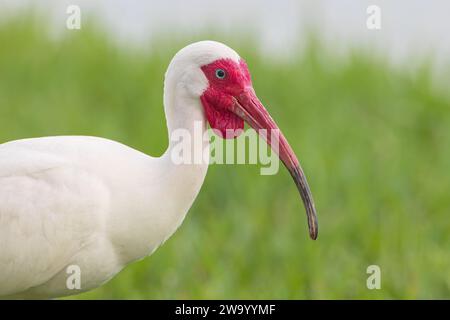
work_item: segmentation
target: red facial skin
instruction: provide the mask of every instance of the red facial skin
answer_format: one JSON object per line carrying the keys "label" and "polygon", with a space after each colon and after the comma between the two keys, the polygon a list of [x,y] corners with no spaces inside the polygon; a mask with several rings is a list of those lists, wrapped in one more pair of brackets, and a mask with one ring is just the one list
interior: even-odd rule
{"label": "red facial skin", "polygon": [[[238,64],[231,59],[220,59],[201,68],[209,82],[209,86],[200,98],[204,108],[206,117],[211,127],[217,131],[223,138],[234,138],[238,136],[244,127],[244,120],[239,117],[230,111],[233,105],[233,101],[232,96],[237,96],[247,88],[252,86],[250,74],[245,62],[242,58]],[[217,78],[216,73],[217,68],[225,71],[225,77],[222,79]]]}

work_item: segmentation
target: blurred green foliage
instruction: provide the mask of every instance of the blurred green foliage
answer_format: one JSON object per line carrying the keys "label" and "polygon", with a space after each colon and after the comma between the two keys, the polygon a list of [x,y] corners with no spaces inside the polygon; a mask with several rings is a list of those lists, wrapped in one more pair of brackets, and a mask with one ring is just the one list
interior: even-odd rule
{"label": "blurred green foliage", "polygon": [[[312,38],[291,62],[278,62],[258,54],[251,41],[245,39],[214,36],[237,50],[248,61],[256,91],[284,132],[298,156],[308,177],[315,198],[320,224],[319,239],[315,242],[308,239],[304,210],[294,184],[284,169],[274,176],[260,176],[258,165],[216,165],[210,167],[204,186],[180,229],[150,257],[129,266],[103,287],[75,298],[143,298],[147,299],[204,298],[344,299],[351,298],[450,298],[450,97],[433,87],[430,67],[424,63],[405,69],[391,66],[383,60],[361,51],[354,51],[338,58]],[[61,39],[54,39],[40,23],[25,16],[0,23],[0,142],[29,137],[52,135],[93,135],[114,139],[155,156],[162,154],[167,144],[162,98],[164,72],[174,53],[189,42],[207,37],[167,39],[154,42],[152,47],[146,49],[118,46],[97,28],[84,27],[79,31],[67,31]],[[382,290],[366,289],[366,267],[373,264],[380,265],[382,272]]]}

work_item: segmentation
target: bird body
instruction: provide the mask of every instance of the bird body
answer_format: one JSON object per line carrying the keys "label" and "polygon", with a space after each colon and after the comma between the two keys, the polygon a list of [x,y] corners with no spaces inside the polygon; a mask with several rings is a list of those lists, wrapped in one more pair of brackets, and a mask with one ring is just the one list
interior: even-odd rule
{"label": "bird body", "polygon": [[[81,136],[67,136],[26,139],[0,144],[0,298],[51,298],[75,294],[98,287],[116,274],[128,264],[152,253],[179,227],[201,188],[208,168],[208,161],[189,163],[174,163],[172,155],[176,144],[170,137],[179,129],[186,130],[193,138],[196,127],[200,127],[202,135],[207,129],[207,122],[221,130],[230,126],[241,126],[240,120],[231,111],[218,109],[225,99],[215,103],[212,82],[207,71],[202,68],[219,60],[239,68],[240,58],[232,49],[214,41],[202,41],[184,48],[173,59],[166,74],[164,88],[164,104],[170,143],[167,150],[161,157],[153,157],[117,142],[102,138]],[[68,270],[69,266],[77,266],[81,271],[81,287],[78,291],[67,286]],[[298,163],[281,140],[281,159],[293,167],[291,174],[296,179]],[[208,153],[209,141],[199,140],[201,152]],[[245,121],[261,124],[261,119],[256,116]],[[245,73],[235,81],[250,81]]]}
{"label": "bird body", "polygon": [[151,253],[176,230],[199,191],[208,167],[199,165],[194,172],[185,168],[172,168],[165,163],[165,158],[153,158],[117,142],[101,138],[69,136],[20,140],[0,145],[0,234],[1,252],[0,295],[15,294],[22,291],[25,296],[42,297],[62,296],[75,293],[66,287],[67,267],[71,265],[79,266],[82,271],[82,291],[95,288],[113,276],[127,264]]}

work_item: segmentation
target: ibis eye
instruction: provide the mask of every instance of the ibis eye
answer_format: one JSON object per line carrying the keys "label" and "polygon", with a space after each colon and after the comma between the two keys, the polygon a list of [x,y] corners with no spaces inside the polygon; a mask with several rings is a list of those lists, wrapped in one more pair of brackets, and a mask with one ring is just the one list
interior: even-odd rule
{"label": "ibis eye", "polygon": [[217,78],[220,79],[224,79],[226,74],[224,70],[222,69],[217,69],[215,73]]}

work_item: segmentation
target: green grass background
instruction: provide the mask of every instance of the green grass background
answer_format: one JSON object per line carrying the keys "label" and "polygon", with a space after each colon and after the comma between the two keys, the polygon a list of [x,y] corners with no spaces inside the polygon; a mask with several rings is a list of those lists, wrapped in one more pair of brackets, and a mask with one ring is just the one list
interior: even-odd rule
{"label": "green grass background", "polygon": [[[212,165],[201,191],[180,229],[150,257],[129,266],[101,288],[75,297],[88,299],[111,298],[165,299],[188,298],[222,299],[241,298],[295,299],[450,298],[450,99],[446,91],[434,88],[430,63],[410,61],[409,68],[392,67],[383,59],[358,49],[338,57],[312,38],[290,61],[280,62],[262,57],[247,37],[204,35],[197,37],[168,36],[144,50],[116,45],[98,28],[83,26],[81,31],[64,32],[63,39],[55,40],[40,23],[26,16],[0,22],[0,142],[29,137],[72,134],[102,136],[122,142],[152,155],[162,155],[167,143],[162,97],[164,71],[174,53],[189,42],[206,38],[222,41],[234,48],[248,61],[257,93],[284,132],[298,156],[308,177],[314,195],[319,217],[320,231],[318,241],[308,239],[304,210],[293,182],[284,169],[274,176],[260,176],[258,165]],[[382,290],[366,289],[366,267],[373,264],[380,265],[382,273]]]}

